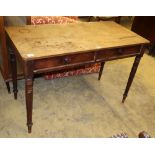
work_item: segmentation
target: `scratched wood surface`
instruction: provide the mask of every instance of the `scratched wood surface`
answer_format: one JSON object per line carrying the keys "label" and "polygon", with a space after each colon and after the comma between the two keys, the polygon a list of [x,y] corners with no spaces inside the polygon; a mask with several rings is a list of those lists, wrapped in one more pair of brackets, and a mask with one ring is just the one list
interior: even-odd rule
{"label": "scratched wood surface", "polygon": [[77,53],[82,51],[85,52],[91,50],[102,49],[132,45],[139,44],[144,44],[149,43],[149,41],[134,33],[120,25],[117,24],[111,21],[107,21],[105,22],[83,22],[71,24],[66,24],[58,25],[60,24],[52,25],[39,25],[35,26],[31,25],[8,27],[6,27],[6,31],[15,45],[23,59],[32,59],[51,56],[68,54],[69,53]]}

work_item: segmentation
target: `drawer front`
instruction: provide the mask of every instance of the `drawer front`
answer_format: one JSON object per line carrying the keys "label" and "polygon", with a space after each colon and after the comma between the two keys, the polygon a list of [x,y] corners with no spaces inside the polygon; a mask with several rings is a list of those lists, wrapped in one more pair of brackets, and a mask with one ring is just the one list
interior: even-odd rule
{"label": "drawer front", "polygon": [[133,46],[131,47],[126,47],[113,49],[109,49],[97,52],[96,57],[96,61],[109,60],[119,59],[122,58],[126,57],[135,56],[135,55],[140,53],[140,46]]}
{"label": "drawer front", "polygon": [[59,56],[50,58],[46,58],[41,60],[36,60],[35,63],[34,67],[36,70],[49,68],[60,67],[69,65],[80,64],[89,62],[93,62],[95,61],[94,57],[95,53],[94,52],[90,52],[88,53],[76,54],[63,56]]}

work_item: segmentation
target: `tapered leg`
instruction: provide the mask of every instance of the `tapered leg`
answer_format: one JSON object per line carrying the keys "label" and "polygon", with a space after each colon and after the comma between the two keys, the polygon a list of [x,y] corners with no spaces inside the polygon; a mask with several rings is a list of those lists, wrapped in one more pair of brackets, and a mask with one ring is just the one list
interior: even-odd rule
{"label": "tapered leg", "polygon": [[141,58],[141,55],[140,55],[136,56],[136,57],[132,67],[129,77],[125,91],[123,95],[122,103],[124,103],[125,100],[127,96],[132,83],[136,72]]}
{"label": "tapered leg", "polygon": [[31,129],[33,124],[32,121],[32,115],[33,101],[33,79],[31,78],[27,78],[29,79],[25,79],[25,89],[26,89],[25,91],[26,95],[25,93],[26,98],[26,102],[27,116],[27,120],[28,132],[31,133]]}
{"label": "tapered leg", "polygon": [[27,62],[25,68],[25,93],[26,103],[27,117],[27,121],[28,133],[31,133],[33,123],[32,122],[32,118],[33,102],[33,63],[31,62]]}
{"label": "tapered leg", "polygon": [[98,80],[100,80],[102,75],[103,70],[105,63],[106,62],[102,62],[101,65],[99,73]]}
{"label": "tapered leg", "polygon": [[6,88],[7,86],[8,93],[11,93],[10,89],[10,85],[9,82],[5,82],[6,84]]}
{"label": "tapered leg", "polygon": [[16,57],[12,49],[11,48],[7,49],[9,50],[11,62],[11,66],[12,78],[13,86],[14,98],[17,99],[17,95],[18,91],[17,86],[17,66]]}

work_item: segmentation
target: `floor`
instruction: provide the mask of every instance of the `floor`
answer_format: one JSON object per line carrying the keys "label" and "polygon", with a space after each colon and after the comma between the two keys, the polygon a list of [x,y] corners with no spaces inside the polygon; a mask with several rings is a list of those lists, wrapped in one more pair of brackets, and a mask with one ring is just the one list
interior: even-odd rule
{"label": "floor", "polygon": [[153,82],[155,78],[155,71],[153,66],[155,66],[155,58],[149,56],[145,54],[141,62],[128,97],[125,104],[121,104],[122,96],[130,70],[133,62],[133,58],[128,58],[123,60],[119,60],[107,63],[101,81],[97,81],[97,74],[81,76],[77,76],[66,78],[51,80],[47,81],[41,78],[35,80],[34,85],[34,101],[33,122],[34,122],[32,135],[27,133],[25,104],[24,95],[24,81],[19,81],[19,89],[18,100],[13,100],[13,94],[8,94],[1,76],[0,77],[0,92],[1,96],[0,101],[0,137],[109,137],[114,134],[122,132],[128,133],[129,137],[136,137],[139,131],[145,130],[150,133],[152,137],[155,137],[155,82]]}
{"label": "floor", "polygon": [[135,78],[126,101],[125,104],[121,104],[122,95],[124,91],[134,58],[130,58],[108,62],[106,63],[103,75],[100,81],[97,80],[97,74],[86,75],[50,80],[45,80],[42,78],[35,79],[34,84],[34,92],[33,129],[31,134],[27,134],[26,119],[26,115],[24,91],[24,80],[18,81],[19,87],[18,100],[13,100],[13,94],[8,94],[2,77],[0,74],[0,137],[109,137],[115,134],[123,132],[128,133],[129,137],[137,137],[138,132],[145,130],[153,137],[155,137],[155,68],[154,70],[155,63],[155,58],[145,54],[140,64]]}

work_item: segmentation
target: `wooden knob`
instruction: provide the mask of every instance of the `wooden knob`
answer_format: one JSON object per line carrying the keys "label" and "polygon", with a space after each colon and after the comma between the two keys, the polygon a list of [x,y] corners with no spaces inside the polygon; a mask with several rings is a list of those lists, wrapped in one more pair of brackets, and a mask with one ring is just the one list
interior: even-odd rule
{"label": "wooden knob", "polygon": [[119,54],[122,54],[123,53],[123,49],[119,48],[118,51]]}
{"label": "wooden knob", "polygon": [[65,57],[64,60],[64,64],[69,64],[71,62],[71,58],[67,57]]}

